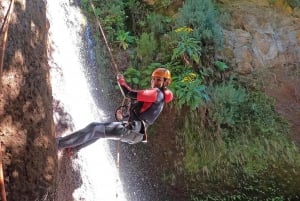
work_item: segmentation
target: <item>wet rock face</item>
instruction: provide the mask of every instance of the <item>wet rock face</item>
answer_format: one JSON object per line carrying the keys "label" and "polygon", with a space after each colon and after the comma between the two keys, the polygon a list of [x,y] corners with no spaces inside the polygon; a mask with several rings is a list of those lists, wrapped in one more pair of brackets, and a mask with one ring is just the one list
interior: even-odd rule
{"label": "wet rock face", "polygon": [[240,3],[232,6],[227,12],[230,13],[231,20],[228,28],[224,29],[225,47],[223,51],[218,53],[216,57],[226,61],[238,72],[242,74],[249,74],[255,69],[265,67],[269,68],[278,67],[285,65],[299,65],[300,57],[300,19],[284,13],[280,10],[276,10],[267,5],[245,4]]}
{"label": "wet rock face", "polygon": [[276,100],[276,111],[283,115],[291,125],[291,129],[292,137],[296,143],[300,145],[300,127],[299,123],[300,113],[300,45],[300,19],[297,15],[297,8],[292,9],[284,3],[287,1],[278,1],[282,5],[271,5],[266,1],[251,0],[249,1],[238,0],[230,2],[222,1],[224,11],[222,12],[229,14],[231,20],[226,28],[224,28],[225,46],[222,51],[216,53],[216,58],[224,61],[237,72],[246,77],[251,77],[252,82],[259,82],[266,94],[272,97]]}

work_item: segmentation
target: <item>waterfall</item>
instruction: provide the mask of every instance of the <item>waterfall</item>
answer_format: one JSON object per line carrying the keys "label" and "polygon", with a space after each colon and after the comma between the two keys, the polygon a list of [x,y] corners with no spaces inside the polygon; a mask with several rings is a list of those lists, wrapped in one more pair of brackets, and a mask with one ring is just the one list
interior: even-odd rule
{"label": "waterfall", "polygon": [[[93,59],[96,55],[91,49],[90,31],[87,21],[77,5],[69,0],[49,0],[47,3],[47,14],[50,24],[49,37],[51,53],[49,61],[53,98],[58,101],[63,105],[64,111],[70,115],[75,130],[81,129],[90,123],[96,121],[104,121],[108,118],[105,113],[105,108],[99,108],[101,105],[93,95],[97,95],[97,89],[94,83],[88,83],[94,81],[96,72],[92,71],[97,67]],[[108,143],[104,140],[98,140],[97,142],[83,149],[78,153],[78,157],[72,160],[73,167],[79,169],[82,182],[81,186],[73,191],[73,200],[100,201],[126,200],[120,182],[117,168],[109,150]],[[90,86],[94,86],[93,93],[89,91]],[[83,40],[87,38],[90,40]]]}

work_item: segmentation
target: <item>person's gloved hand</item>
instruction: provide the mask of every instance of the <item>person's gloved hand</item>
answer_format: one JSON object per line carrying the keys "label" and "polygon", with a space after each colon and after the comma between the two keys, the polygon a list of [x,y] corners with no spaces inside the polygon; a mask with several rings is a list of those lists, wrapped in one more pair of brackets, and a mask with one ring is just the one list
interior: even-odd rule
{"label": "person's gloved hand", "polygon": [[131,87],[128,86],[125,80],[123,75],[120,73],[118,73],[117,76],[117,81],[119,85],[126,88],[127,90],[131,90]]}
{"label": "person's gloved hand", "polygon": [[124,79],[124,76],[120,73],[118,73],[117,76],[117,80]]}
{"label": "person's gloved hand", "polygon": [[122,109],[117,109],[116,113],[115,116],[116,114],[116,118],[119,122],[120,121],[123,119],[123,114]]}
{"label": "person's gloved hand", "polygon": [[125,80],[123,75],[120,73],[117,74],[117,79],[118,83],[122,86],[125,86],[127,89],[128,87]]}

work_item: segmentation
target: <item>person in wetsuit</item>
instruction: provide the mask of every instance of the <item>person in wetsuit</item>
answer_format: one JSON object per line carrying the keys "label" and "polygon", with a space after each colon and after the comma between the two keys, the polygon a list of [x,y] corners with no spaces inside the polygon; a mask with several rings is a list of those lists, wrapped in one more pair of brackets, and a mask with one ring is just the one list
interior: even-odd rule
{"label": "person in wetsuit", "polygon": [[[146,140],[146,129],[153,124],[160,114],[165,103],[170,103],[173,99],[173,94],[167,87],[171,82],[171,74],[169,70],[165,68],[158,68],[153,71],[151,79],[151,88],[144,90],[133,90],[127,84],[122,74],[117,74],[117,81],[126,97],[131,99],[130,104],[130,112],[128,122],[120,122],[122,121],[100,123],[102,122],[93,122],[84,128],[64,137],[56,137],[57,147],[59,149],[71,148],[77,151],[101,138],[117,140],[131,144],[135,144]],[[120,110],[117,110],[117,115],[120,119],[122,115]]]}

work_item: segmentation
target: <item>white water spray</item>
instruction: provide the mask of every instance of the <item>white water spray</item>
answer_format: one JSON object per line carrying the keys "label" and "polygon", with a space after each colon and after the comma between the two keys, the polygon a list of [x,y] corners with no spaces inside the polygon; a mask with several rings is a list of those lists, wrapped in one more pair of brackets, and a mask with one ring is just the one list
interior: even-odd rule
{"label": "white water spray", "polygon": [[[51,77],[53,98],[60,101],[63,105],[65,110],[72,118],[76,130],[80,129],[92,122],[97,121],[104,121],[107,119],[104,112],[98,107],[89,91],[88,79],[85,77],[81,59],[80,49],[83,44],[81,44],[82,38],[82,33],[86,25],[86,19],[81,13],[79,8],[71,5],[69,0],[50,0],[48,3],[48,18],[50,22],[49,38],[51,42],[52,53],[49,62],[51,69]],[[107,141],[103,140],[98,140],[97,142],[81,150],[78,155],[77,159],[73,160],[74,166],[79,167],[82,180],[82,185],[72,193],[75,201],[83,200],[90,201],[102,201],[125,200],[125,197],[119,181],[119,175],[113,159],[108,149]]]}

